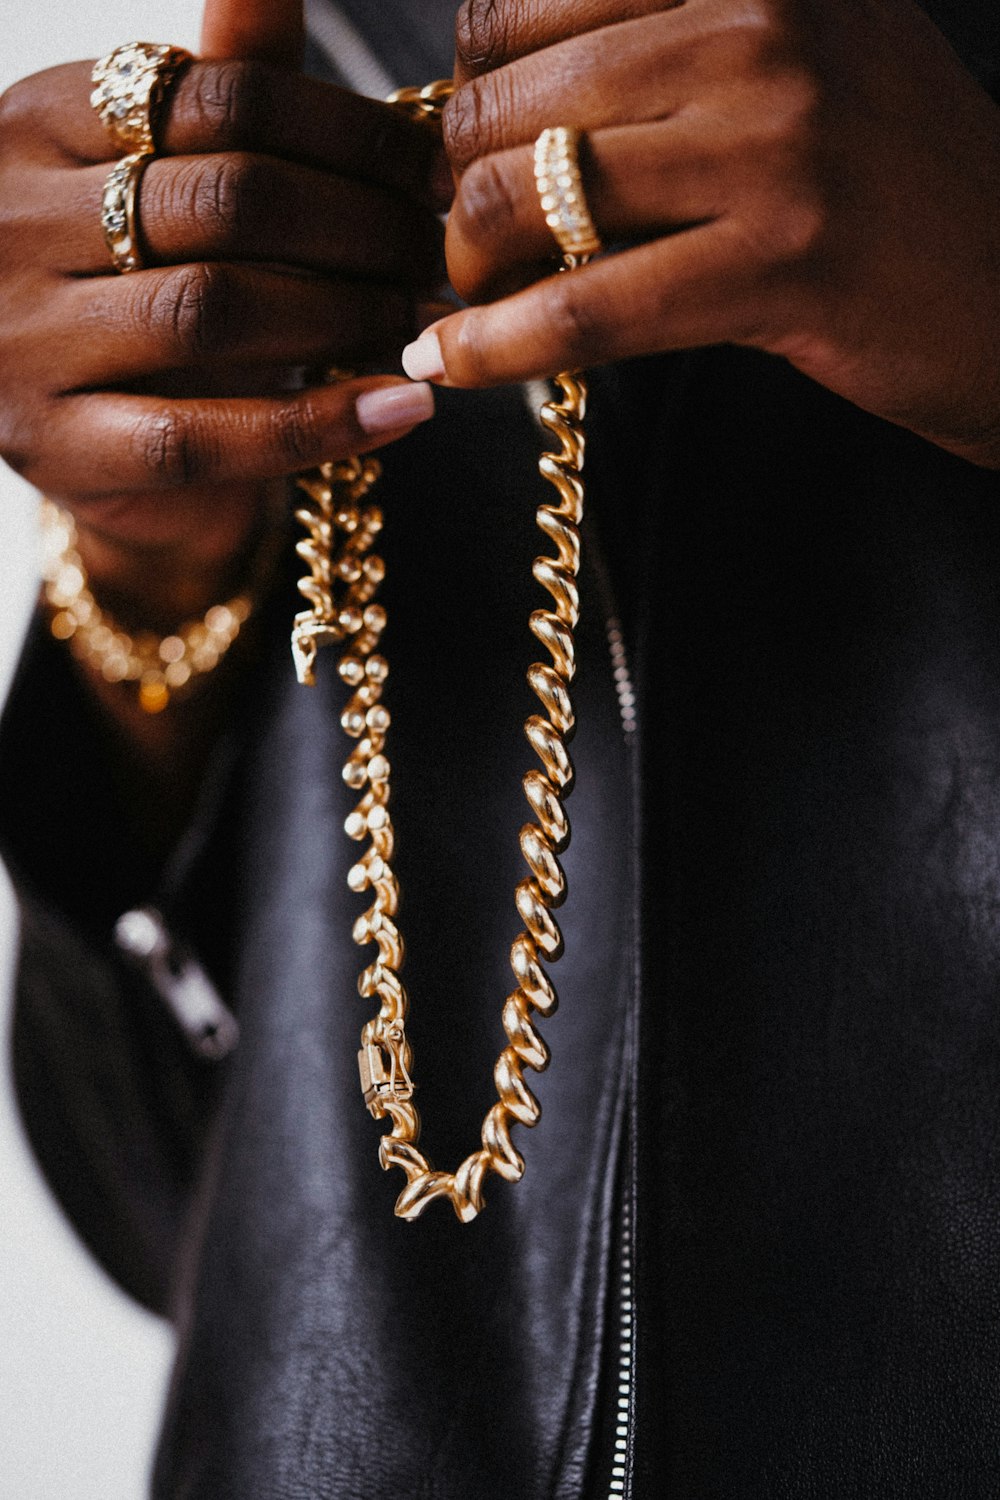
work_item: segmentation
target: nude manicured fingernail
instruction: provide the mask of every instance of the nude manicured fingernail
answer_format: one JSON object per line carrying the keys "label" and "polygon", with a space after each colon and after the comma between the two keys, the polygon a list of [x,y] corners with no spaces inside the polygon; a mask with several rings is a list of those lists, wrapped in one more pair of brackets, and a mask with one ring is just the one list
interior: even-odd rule
{"label": "nude manicured fingernail", "polygon": [[376,434],[415,425],[432,417],[435,409],[433,389],[428,385],[420,383],[391,386],[365,392],[357,398],[355,410],[358,423],[367,434]]}
{"label": "nude manicured fingernail", "polygon": [[428,329],[415,341],[406,346],[402,353],[402,363],[404,371],[413,380],[419,381],[440,379],[445,373],[440,341],[435,331]]}

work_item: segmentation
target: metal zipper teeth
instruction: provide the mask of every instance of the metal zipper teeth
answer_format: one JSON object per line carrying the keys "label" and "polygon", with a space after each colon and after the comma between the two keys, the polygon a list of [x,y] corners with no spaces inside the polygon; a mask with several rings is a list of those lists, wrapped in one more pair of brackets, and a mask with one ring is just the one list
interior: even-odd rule
{"label": "metal zipper teeth", "polygon": [[628,1457],[630,1441],[633,1400],[633,1363],[634,1317],[631,1242],[630,1209],[626,1199],[622,1216],[621,1244],[618,1365],[614,1449],[609,1487],[609,1500],[621,1500],[626,1493]]}
{"label": "metal zipper teeth", "polygon": [[624,638],[620,622],[616,616],[610,615],[606,622],[606,632],[611,658],[614,682],[623,732],[627,738],[634,733],[636,728],[636,699],[629,666]]}
{"label": "metal zipper teeth", "polygon": [[[615,1395],[615,1426],[608,1495],[608,1500],[621,1500],[630,1493],[629,1472],[634,1402],[634,1301],[631,1211],[627,1190],[622,1203],[618,1303],[619,1326],[616,1377],[613,1384]],[[588,543],[606,613],[605,627],[622,730],[630,763],[634,764],[634,737],[637,726],[637,702],[623,629],[615,610],[614,593],[609,571],[598,537],[592,529]]]}
{"label": "metal zipper teeth", "polygon": [[[619,1278],[619,1328],[616,1378],[614,1383],[616,1407],[613,1451],[607,1500],[621,1500],[628,1494],[628,1472],[634,1392],[634,1305],[632,1259],[631,1210],[627,1192],[622,1206]],[[629,748],[637,726],[636,698],[623,631],[616,615],[610,612],[606,621],[606,631],[622,729]],[[603,557],[598,553],[598,570],[606,599],[610,594],[610,583]]]}

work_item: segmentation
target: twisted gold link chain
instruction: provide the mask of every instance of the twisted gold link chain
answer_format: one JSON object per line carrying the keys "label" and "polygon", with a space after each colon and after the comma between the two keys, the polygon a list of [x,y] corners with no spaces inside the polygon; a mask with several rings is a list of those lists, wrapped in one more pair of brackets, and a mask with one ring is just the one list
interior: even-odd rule
{"label": "twisted gold link chain", "polygon": [[454,82],[450,79],[440,79],[423,86],[411,86],[400,88],[391,94],[387,102],[398,106],[415,118],[427,120],[432,123],[437,122],[445,104],[454,91]]}
{"label": "twisted gold link chain", "polygon": [[[546,1069],[550,1054],[533,1018],[554,1013],[558,997],[544,966],[559,959],[564,943],[552,911],[564,901],[567,882],[558,856],[569,841],[570,827],[564,804],[572,788],[573,771],[567,745],[575,724],[569,688],[574,674],[583,490],[585,383],[578,375],[557,376],[558,398],[543,404],[539,419],[559,444],[540,458],[540,471],[556,490],[558,501],[539,506],[535,522],[554,550],[533,563],[533,575],[551,597],[552,608],[533,611],[529,626],[551,659],[531,665],[526,675],[543,711],[528,717],[524,732],[540,764],[523,777],[523,789],[534,818],[520,830],[520,845],[529,873],[515,888],[515,906],[524,925],[509,950],[515,986],[503,1006],[502,1019],[507,1041],[493,1069],[497,1100],[484,1117],[479,1145],[454,1172],[436,1170],[419,1148],[420,1118],[413,1100],[412,1051],[405,1033],[409,999],[400,976],[405,947],[396,920],[401,892],[392,868],[395,834],[389,809],[390,767],[384,751],[391,717],[381,699],[389,665],[377,649],[386,621],[385,610],[373,601],[385,567],[371,549],[382,525],[381,511],[366,498],[380,471],[376,460],[355,458],[325,465],[297,482],[309,501],[295,512],[308,533],[296,548],[311,570],[298,584],[310,607],[296,616],[292,644],[299,681],[312,683],[317,647],[328,642],[343,646],[337,671],[352,692],[340,722],[354,743],[343,770],[344,781],[360,797],[344,826],[350,839],[368,844],[347,877],[352,891],[372,894],[371,904],[355,922],[352,936],[359,946],[375,945],[376,955],[358,977],[359,994],[378,1001],[378,1012],[362,1027],[359,1066],[364,1099],[373,1117],[391,1122],[379,1143],[381,1167],[400,1167],[407,1179],[394,1207],[397,1216],[414,1221],[434,1199],[448,1199],[462,1222],[473,1220],[483,1206],[484,1181],[490,1173],[517,1182],[525,1165],[510,1136],[513,1124],[536,1125],[541,1111],[524,1073]],[[452,87],[440,82],[392,96],[405,107],[433,119]]]}
{"label": "twisted gold link chain", "polygon": [[[292,636],[293,658],[299,683],[314,685],[314,666],[318,647],[358,636],[365,622],[366,609],[384,575],[384,564],[369,551],[382,526],[382,512],[376,507],[359,505],[382,473],[378,459],[353,457],[322,465],[315,474],[300,476],[296,484],[312,502],[297,509],[295,515],[308,534],[296,544],[296,552],[309,564],[310,572],[299,580],[298,587],[311,606],[295,615]],[[384,611],[373,605],[368,613],[371,622],[380,621],[373,637],[372,646],[384,627]]]}

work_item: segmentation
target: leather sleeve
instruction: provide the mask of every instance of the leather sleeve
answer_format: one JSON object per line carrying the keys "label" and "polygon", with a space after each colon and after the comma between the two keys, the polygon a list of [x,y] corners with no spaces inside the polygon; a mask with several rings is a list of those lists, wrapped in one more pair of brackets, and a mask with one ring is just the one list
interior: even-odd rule
{"label": "leather sleeve", "polygon": [[[238,734],[227,736],[208,775],[205,795],[185,837],[165,865],[151,855],[124,810],[115,772],[122,753],[79,681],[67,651],[51,639],[40,616],[33,622],[0,726],[0,850],[13,881],[21,918],[12,1043],[16,1093],[29,1138],[52,1189],[89,1248],[126,1290],[156,1310],[165,1310],[168,1278],[194,1172],[212,1113],[219,1067],[195,1047],[170,1004],[177,976],[176,935],[182,934],[187,971],[224,1010],[228,987],[227,882],[231,881],[229,820]],[[114,937],[117,918],[136,908],[162,914],[173,947],[158,971],[126,954]],[[214,890],[211,905],[200,899],[208,884]],[[211,909],[210,924],[197,915]]]}

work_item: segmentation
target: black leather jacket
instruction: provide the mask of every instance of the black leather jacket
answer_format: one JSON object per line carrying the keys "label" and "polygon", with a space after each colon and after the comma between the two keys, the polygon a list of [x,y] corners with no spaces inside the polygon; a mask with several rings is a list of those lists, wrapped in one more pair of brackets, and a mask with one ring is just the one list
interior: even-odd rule
{"label": "black leather jacket", "polygon": [[[14,1043],[19,1098],[40,1161],[85,1239],[126,1287],[176,1320],[181,1343],[154,1486],[160,1500],[337,1496],[544,1497],[994,1497],[1000,1489],[1000,1213],[1000,1031],[996,1017],[1000,906],[1000,481],[854,409],[765,356],[716,351],[606,371],[596,379],[588,460],[595,526],[587,561],[567,943],[539,1129],[523,1138],[529,1171],[516,1189],[496,1185],[473,1226],[433,1212],[411,1227],[391,1217],[397,1182],[380,1174],[353,1062],[365,1005],[355,999],[339,728],[333,673],[310,695],[292,682],[281,635],[292,601],[275,600],[272,639],[209,781],[200,817],[167,871],[153,869],[117,811],[111,761],[59,648],[34,633],[0,735],[0,836],[22,900],[24,936]],[[517,393],[444,399],[441,416],[386,458],[394,759],[414,1038],[430,1150],[448,1164],[467,1150],[488,1097],[513,911],[527,633],[534,435]],[[196,951],[241,1022],[241,1043],[222,1064],[195,1058],[147,977],[117,951],[110,933],[120,911],[152,899]],[[603,627],[611,611],[623,618],[638,698],[637,732],[623,736]]]}

